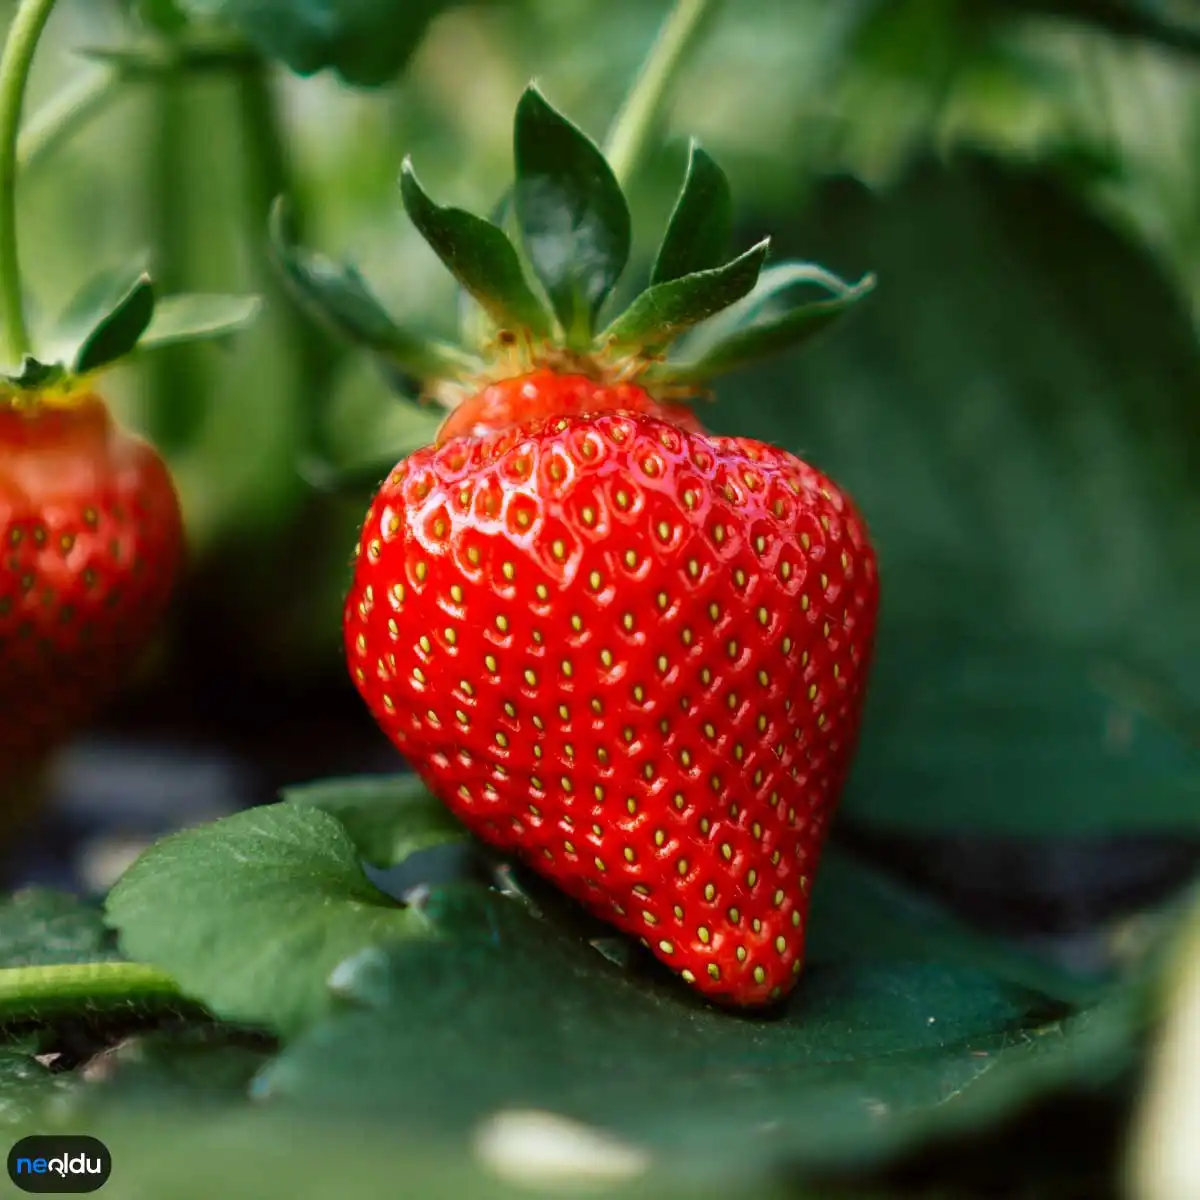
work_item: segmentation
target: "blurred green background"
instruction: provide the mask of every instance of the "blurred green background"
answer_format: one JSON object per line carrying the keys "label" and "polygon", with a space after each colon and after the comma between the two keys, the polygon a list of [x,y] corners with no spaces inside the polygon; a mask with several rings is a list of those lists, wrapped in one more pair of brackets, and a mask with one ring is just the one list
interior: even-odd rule
{"label": "blurred green background", "polygon": [[[876,676],[846,823],[866,836],[1170,834],[1189,857],[1200,810],[1200,365],[1195,334],[1200,265],[1200,17],[1196,4],[1122,0],[839,0],[742,0],[725,5],[682,78],[661,142],[631,194],[638,252],[626,284],[639,282],[678,187],[688,134],[696,134],[732,177],[745,243],[770,230],[782,255],[820,260],[849,279],[875,270],[880,288],[848,325],[809,351],[725,384],[707,416],[714,428],[755,434],[807,455],[856,494],[880,545],[885,594]],[[510,178],[510,113],[529,78],[591,134],[602,135],[667,9],[646,0],[496,0],[480,4],[62,0],[37,63],[30,112],[107,71],[125,78],[103,110],[33,164],[21,189],[24,263],[37,311],[54,312],[92,268],[147,252],[166,290],[262,291],[269,305],[259,325],[225,346],[181,349],[124,369],[108,385],[123,418],[160,443],[179,479],[191,535],[191,569],[162,647],[125,712],[286,738],[327,708],[345,714],[379,762],[384,750],[342,678],[339,611],[356,527],[369,492],[314,488],[313,477],[419,443],[437,426],[434,415],[397,399],[378,365],[332,341],[294,308],[267,259],[264,220],[276,193],[292,197],[305,243],[356,262],[399,320],[450,333],[456,316],[452,282],[401,213],[396,174],[407,152],[438,199],[488,212]],[[353,740],[321,761],[343,772],[363,765]],[[302,776],[309,757],[279,771]]]}

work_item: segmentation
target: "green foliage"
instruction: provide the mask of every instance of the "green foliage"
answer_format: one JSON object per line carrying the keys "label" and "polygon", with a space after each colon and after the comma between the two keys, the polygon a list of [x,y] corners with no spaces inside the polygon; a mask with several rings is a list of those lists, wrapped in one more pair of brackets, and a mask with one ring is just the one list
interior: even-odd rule
{"label": "green foliage", "polygon": [[515,185],[514,206],[531,266],[545,289],[570,344],[583,349],[590,344],[596,314],[626,266],[631,247],[631,218],[622,191],[601,151],[579,129],[551,107],[532,85],[523,94],[517,109],[514,131]]}
{"label": "green foliage", "polygon": [[414,224],[460,283],[476,300],[498,326],[528,329],[536,338],[548,337],[551,331],[549,315],[526,281],[515,249],[502,229],[461,209],[436,206],[419,186],[410,161],[406,159],[401,172],[401,191],[406,211]]}
{"label": "green foliage", "polygon": [[114,936],[105,925],[101,909],[63,893],[41,888],[29,888],[12,893],[0,907],[0,968],[107,961],[117,957]]}
{"label": "green foliage", "polygon": [[665,345],[680,334],[720,312],[744,297],[755,286],[767,255],[769,242],[765,240],[723,266],[688,274],[651,285],[603,333],[616,346],[653,350]]}
{"label": "green foliage", "polygon": [[463,836],[435,800],[404,779],[362,779],[313,784],[287,802],[167,839],[134,866],[112,895],[108,911],[127,949],[168,968],[213,1010],[287,1031],[290,1044],[260,1071],[252,1091],[272,1107],[403,1129],[451,1145],[496,1111],[535,1108],[600,1128],[701,1176],[736,1161],[741,1177],[765,1177],[783,1161],[829,1171],[891,1157],[931,1137],[963,1133],[1050,1090],[1105,1086],[1131,1059],[1144,1023],[1138,990],[1090,990],[970,932],[933,907],[840,855],[829,860],[816,889],[807,973],[797,993],[767,1020],[719,1011],[648,963],[618,966],[579,937],[573,916],[555,900],[535,907],[468,880],[425,890],[416,909],[397,908],[367,886],[354,862],[355,852],[383,865]]}
{"label": "green foliage", "polygon": [[855,185],[833,184],[819,194],[809,215],[809,243],[835,263],[873,262],[887,284],[845,332],[803,359],[750,381],[754,401],[730,388],[714,416],[717,424],[798,448],[856,495],[882,552],[883,616],[862,744],[846,806],[850,817],[890,827],[1064,834],[1193,827],[1200,808],[1200,765],[1194,740],[1200,641],[1193,600],[1200,589],[1199,500],[1190,466],[1200,445],[1196,405],[1200,361],[1189,316],[1146,252],[1096,217],[1050,174],[967,157],[950,168],[921,165],[894,191],[874,198]]}
{"label": "green foliage", "polygon": [[685,178],[651,270],[651,285],[659,284],[697,272],[715,268],[724,260],[732,237],[733,212],[731,191],[726,175],[694,138],[689,147],[689,158]]}
{"label": "green foliage", "polygon": [[363,875],[356,851],[341,823],[314,806],[278,805],[240,813],[201,829],[172,835],[146,853],[116,886],[108,898],[108,919],[119,930],[122,949],[131,957],[159,965],[173,974],[186,992],[201,1000],[219,1017],[291,1032],[310,1022],[329,1005],[328,975],[341,961],[367,945],[426,934],[426,923],[419,911],[396,903],[377,890]]}
{"label": "green foliage", "polygon": [[411,57],[431,20],[453,4],[453,0],[179,0],[180,8],[194,16],[218,19],[244,34],[266,56],[280,60],[295,71],[307,75],[330,67],[350,83],[370,87],[380,86],[395,78]]}

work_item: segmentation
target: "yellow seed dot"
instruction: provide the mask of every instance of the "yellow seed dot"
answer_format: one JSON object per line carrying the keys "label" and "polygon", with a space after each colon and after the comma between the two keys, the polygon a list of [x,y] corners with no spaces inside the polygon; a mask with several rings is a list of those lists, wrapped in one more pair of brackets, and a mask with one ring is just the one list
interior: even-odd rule
{"label": "yellow seed dot", "polygon": [[625,847],[623,853],[626,860],[632,864],[636,858],[635,850],[631,847]]}
{"label": "yellow seed dot", "polygon": [[741,915],[739,909],[736,907],[731,907],[728,911],[728,917],[732,924],[736,924],[740,923]]}
{"label": "yellow seed dot", "polygon": [[566,553],[565,543],[560,539],[555,539],[552,543],[551,550],[554,557],[560,560],[564,558]]}
{"label": "yellow seed dot", "polygon": [[666,838],[665,830],[659,829],[654,832],[654,841],[656,846],[660,847],[664,845]]}
{"label": "yellow seed dot", "polygon": [[710,820],[706,817],[702,817],[699,822],[699,827],[702,834],[707,835],[710,830]]}
{"label": "yellow seed dot", "polygon": [[645,909],[642,914],[644,922],[648,925],[653,926],[657,924],[657,919],[652,913]]}
{"label": "yellow seed dot", "polygon": [[628,495],[624,490],[618,490],[615,495],[615,501],[618,507],[622,509],[626,509],[630,503]]}
{"label": "yellow seed dot", "polygon": [[539,583],[535,587],[535,592],[539,600],[543,601],[547,600],[549,594],[546,585]]}
{"label": "yellow seed dot", "polygon": [[794,927],[799,927],[801,920],[800,914],[798,910],[794,910],[791,917],[792,923]]}
{"label": "yellow seed dot", "polygon": [[602,649],[600,653],[600,659],[603,665],[607,668],[611,668],[614,660],[611,652],[607,649]]}
{"label": "yellow seed dot", "polygon": [[711,882],[705,886],[704,892],[704,896],[707,901],[712,902],[715,898],[715,887]]}
{"label": "yellow seed dot", "polygon": [[510,702],[505,702],[503,707],[506,714],[511,718],[515,718],[517,714],[515,706]]}
{"label": "yellow seed dot", "polygon": [[747,956],[747,952],[744,946],[739,945],[736,949],[736,956],[739,962],[744,962]]}
{"label": "yellow seed dot", "polygon": [[686,769],[690,769],[693,760],[690,751],[683,749],[680,753],[680,759],[682,766]]}
{"label": "yellow seed dot", "polygon": [[765,980],[766,975],[765,970],[762,966],[756,966],[753,970],[753,977],[755,982],[761,985]]}
{"label": "yellow seed dot", "polygon": [[662,952],[666,954],[670,954],[674,953],[674,946],[671,941],[664,939],[659,942],[659,947]]}
{"label": "yellow seed dot", "polygon": [[684,918],[684,910],[678,904],[673,907],[673,912],[677,920],[682,921]]}
{"label": "yellow seed dot", "polygon": [[629,797],[626,802],[627,811],[632,815],[636,813],[637,807],[635,798]]}
{"label": "yellow seed dot", "polygon": [[490,654],[485,655],[484,661],[485,666],[489,672],[493,674],[497,672],[497,661],[494,656]]}
{"label": "yellow seed dot", "polygon": [[593,795],[597,802],[602,802],[605,796],[603,785],[596,784],[593,788]]}
{"label": "yellow seed dot", "polygon": [[419,683],[424,684],[426,681],[426,677],[420,667],[413,668],[412,676]]}
{"label": "yellow seed dot", "polygon": [[747,883],[749,887],[754,888],[756,885],[758,876],[755,869],[751,868],[747,874]]}
{"label": "yellow seed dot", "polygon": [[594,570],[589,573],[589,585],[593,591],[597,591],[601,589],[602,579],[600,571]]}
{"label": "yellow seed dot", "polygon": [[720,980],[720,969],[718,965],[714,963],[710,963],[707,967],[708,975],[715,981]]}
{"label": "yellow seed dot", "polygon": [[513,580],[516,574],[515,565],[511,562],[504,562],[502,565],[502,573],[507,580]]}
{"label": "yellow seed dot", "polygon": [[669,604],[669,598],[665,592],[659,592],[656,597],[657,606],[661,609],[665,610]]}
{"label": "yellow seed dot", "polygon": [[694,579],[698,577],[700,570],[700,566],[697,560],[693,558],[688,560],[687,567],[688,574]]}
{"label": "yellow seed dot", "polygon": [[677,871],[679,875],[683,876],[687,874],[689,867],[688,861],[684,858],[681,858],[677,864]]}
{"label": "yellow seed dot", "polygon": [[732,860],[732,848],[729,843],[722,843],[721,848],[721,854],[726,861]]}
{"label": "yellow seed dot", "polygon": [[495,622],[496,628],[502,633],[506,633],[509,628],[509,623],[507,618],[503,615],[497,615]]}
{"label": "yellow seed dot", "polygon": [[451,628],[446,628],[444,631],[444,639],[449,645],[454,646],[457,641],[457,635],[455,630]]}
{"label": "yellow seed dot", "polygon": [[523,674],[526,682],[531,687],[536,686],[537,682],[537,678],[535,673],[532,669],[526,668]]}
{"label": "yellow seed dot", "polygon": [[509,741],[506,735],[502,732],[497,732],[495,735],[495,742],[502,748],[507,748],[509,744]]}
{"label": "yellow seed dot", "polygon": [[573,672],[573,664],[568,660],[564,659],[561,664],[561,670],[564,676],[570,677]]}
{"label": "yellow seed dot", "polygon": [[685,506],[689,509],[694,508],[697,502],[697,497],[695,492],[689,489],[683,493],[683,499]]}
{"label": "yellow seed dot", "polygon": [[632,569],[637,566],[638,558],[636,552],[632,549],[628,549],[624,555],[624,561],[627,567]]}
{"label": "yellow seed dot", "polygon": [[596,511],[590,506],[584,506],[581,511],[581,517],[584,525],[590,527],[594,525],[596,520]]}

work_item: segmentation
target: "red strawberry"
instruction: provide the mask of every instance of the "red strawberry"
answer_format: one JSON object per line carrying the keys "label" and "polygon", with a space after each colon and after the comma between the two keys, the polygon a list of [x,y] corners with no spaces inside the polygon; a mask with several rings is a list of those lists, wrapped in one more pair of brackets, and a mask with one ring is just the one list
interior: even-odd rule
{"label": "red strawberry", "polygon": [[[812,264],[779,263],[764,271],[766,241],[727,261],[729,187],[718,166],[697,146],[645,290],[602,329],[595,323],[624,266],[631,242],[627,204],[602,153],[531,88],[517,106],[512,214],[523,256],[500,227],[430,200],[406,162],[400,188],[408,215],[473,299],[466,327],[484,334],[461,348],[398,329],[353,271],[291,244],[282,208],[273,225],[277,253],[294,288],[338,329],[386,357],[392,378],[412,378],[451,408],[435,443],[392,470],[367,515],[344,616],[349,668],[374,717],[430,787],[481,838],[522,858],[599,916],[644,939],[654,953],[702,992],[736,1005],[763,1005],[788,991],[801,967],[809,887],[855,743],[879,597],[875,560],[860,517],[836,485],[792,455],[759,442],[709,435],[686,405],[714,375],[804,340],[870,291],[870,279],[852,287]],[[797,301],[803,288],[823,291],[814,305]]]}
{"label": "red strawberry", "polygon": [[101,399],[89,395],[57,404],[0,405],[0,679],[0,776],[33,763],[67,732],[87,718],[122,679],[152,633],[167,602],[181,557],[182,531],[179,504],[165,465],[150,445],[116,427]]}
{"label": "red strawberry", "polygon": [[645,940],[655,954],[703,992],[736,1005],[762,1005],[788,990],[800,969],[810,881],[855,740],[878,600],[875,560],[858,513],[834,484],[790,454],[751,440],[705,436],[649,416],[602,411],[600,415],[548,418],[485,438],[457,438],[413,455],[386,480],[367,515],[346,610],[346,641],[353,675],[375,718],[439,797],[480,837],[521,857],[598,915]]}

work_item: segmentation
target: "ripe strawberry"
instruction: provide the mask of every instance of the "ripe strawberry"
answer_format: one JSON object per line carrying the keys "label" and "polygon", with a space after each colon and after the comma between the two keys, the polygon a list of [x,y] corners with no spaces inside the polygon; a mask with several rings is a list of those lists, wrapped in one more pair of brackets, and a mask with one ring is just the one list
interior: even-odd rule
{"label": "ripe strawberry", "polygon": [[101,399],[88,395],[61,404],[0,405],[0,690],[0,775],[32,764],[64,734],[87,718],[121,679],[154,630],[169,597],[181,556],[182,530],[179,504],[165,465],[151,446],[116,427]]}
{"label": "ripe strawberry", "polygon": [[[709,435],[684,402],[715,374],[803,339],[852,305],[872,284],[851,287],[811,264],[775,264],[765,272],[766,242],[727,262],[728,186],[716,165],[697,146],[646,290],[598,333],[594,321],[623,268],[631,240],[625,199],[600,151],[530,88],[517,109],[513,207],[524,251],[553,312],[526,280],[522,259],[501,228],[428,199],[406,163],[400,185],[409,215],[494,327],[469,351],[396,329],[357,276],[292,245],[277,217],[276,250],[300,296],[451,408],[434,444],[390,471],[365,519],[343,621],[350,671],[373,716],[433,791],[481,838],[521,858],[595,913],[634,935],[699,991],[733,1005],[763,1005],[787,992],[801,968],[809,886],[854,747],[877,613],[875,557],[855,506],[831,481],[789,453],[752,440]],[[815,305],[794,303],[799,286],[825,289]],[[682,358],[667,353],[686,334]]]}
{"label": "ripe strawberry", "polygon": [[409,457],[384,483],[367,516],[346,611],[346,643],[355,680],[376,719],[437,795],[479,836],[520,856],[599,916],[645,939],[655,953],[703,992],[739,1004],[760,1004],[781,995],[800,968],[810,879],[855,738],[878,598],[875,563],[860,517],[836,486],[794,456],[750,440],[704,436],[649,416],[602,411],[599,415],[548,418],[485,438],[458,437]]}

